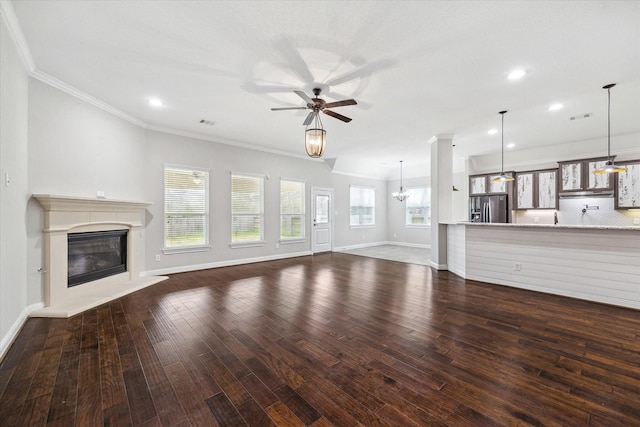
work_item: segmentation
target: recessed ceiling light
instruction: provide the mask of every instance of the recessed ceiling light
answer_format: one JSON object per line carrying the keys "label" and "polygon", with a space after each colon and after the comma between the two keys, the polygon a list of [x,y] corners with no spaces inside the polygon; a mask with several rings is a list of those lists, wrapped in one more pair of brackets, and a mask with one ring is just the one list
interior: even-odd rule
{"label": "recessed ceiling light", "polygon": [[517,145],[514,143],[510,143],[506,145],[506,148],[513,148]]}
{"label": "recessed ceiling light", "polygon": [[556,103],[549,106],[549,111],[556,111],[561,109],[565,106],[564,105],[560,103]]}
{"label": "recessed ceiling light", "polygon": [[496,129],[490,129],[488,132],[489,135],[494,135],[498,133],[498,130]]}
{"label": "recessed ceiling light", "polygon": [[155,98],[150,98],[148,102],[149,102],[149,104],[155,107],[160,107],[164,105],[164,104],[161,99]]}
{"label": "recessed ceiling light", "polygon": [[508,75],[508,79],[511,80],[517,80],[521,78],[526,74],[524,70],[520,69],[518,69],[513,71]]}

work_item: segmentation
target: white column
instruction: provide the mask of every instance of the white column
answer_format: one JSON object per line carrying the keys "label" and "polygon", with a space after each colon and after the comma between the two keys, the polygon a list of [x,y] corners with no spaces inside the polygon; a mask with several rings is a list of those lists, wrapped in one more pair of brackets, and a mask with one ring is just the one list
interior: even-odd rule
{"label": "white column", "polygon": [[431,159],[431,205],[432,209],[431,222],[431,267],[440,270],[447,270],[447,224],[452,222],[452,193],[453,183],[452,160],[452,143],[453,135],[447,134],[445,135],[436,135],[429,140]]}

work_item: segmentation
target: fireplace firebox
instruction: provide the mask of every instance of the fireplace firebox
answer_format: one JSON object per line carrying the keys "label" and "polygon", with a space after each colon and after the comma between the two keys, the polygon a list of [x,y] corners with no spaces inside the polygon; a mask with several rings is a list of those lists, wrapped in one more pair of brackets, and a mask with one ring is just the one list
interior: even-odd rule
{"label": "fireplace firebox", "polygon": [[72,233],[68,233],[68,288],[127,271],[127,230],[111,230],[107,231]]}

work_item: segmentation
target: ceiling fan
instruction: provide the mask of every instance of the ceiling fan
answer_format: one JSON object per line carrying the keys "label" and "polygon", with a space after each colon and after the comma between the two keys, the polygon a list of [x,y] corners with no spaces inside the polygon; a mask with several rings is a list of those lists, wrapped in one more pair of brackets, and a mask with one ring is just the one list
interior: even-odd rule
{"label": "ceiling fan", "polygon": [[353,119],[329,110],[329,108],[352,105],[357,105],[357,103],[354,99],[350,99],[328,103],[319,97],[321,90],[320,88],[314,88],[313,91],[315,97],[311,98],[302,91],[293,91],[306,102],[306,106],[302,107],[293,107],[271,108],[272,111],[291,110],[299,110],[308,109],[312,110],[307,116],[303,124],[305,126],[309,125],[320,111],[330,116],[348,123]]}

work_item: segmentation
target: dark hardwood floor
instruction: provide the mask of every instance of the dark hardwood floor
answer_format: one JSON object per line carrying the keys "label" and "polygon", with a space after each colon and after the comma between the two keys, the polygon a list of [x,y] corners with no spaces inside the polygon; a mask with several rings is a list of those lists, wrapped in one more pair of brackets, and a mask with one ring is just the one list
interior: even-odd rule
{"label": "dark hardwood floor", "polygon": [[127,426],[353,425],[554,426],[640,426],[640,312],[621,308],[468,281],[424,266],[336,253],[173,275],[169,280],[67,319],[30,318],[0,366],[0,425]]}

